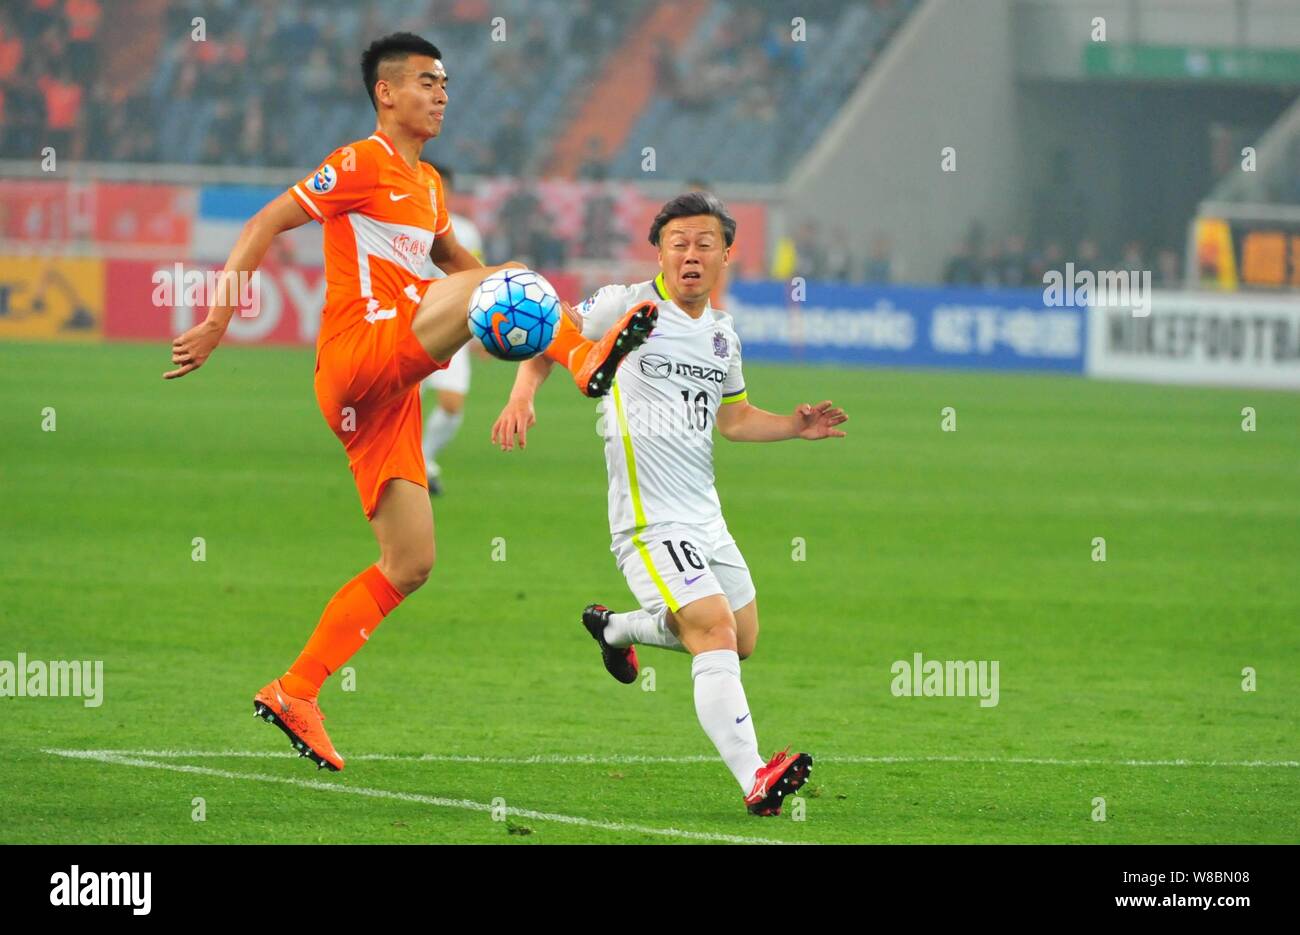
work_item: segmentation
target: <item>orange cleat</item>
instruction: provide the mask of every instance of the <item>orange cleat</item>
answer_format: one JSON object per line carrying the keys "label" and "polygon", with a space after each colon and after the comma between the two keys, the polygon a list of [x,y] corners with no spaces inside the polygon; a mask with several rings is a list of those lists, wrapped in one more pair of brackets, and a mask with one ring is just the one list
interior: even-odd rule
{"label": "orange cleat", "polygon": [[254,698],[254,715],[280,728],[290,738],[291,744],[300,756],[310,758],[319,767],[339,771],[344,768],[344,761],[334,747],[323,727],[324,716],[315,699],[306,699],[289,695],[278,677],[258,692]]}
{"label": "orange cleat", "polygon": [[645,343],[657,322],[657,308],[654,302],[645,301],[633,308],[602,337],[591,346],[582,361],[573,372],[573,376],[580,390],[588,397],[601,397],[608,393],[618,366],[627,355]]}
{"label": "orange cleat", "polygon": [[762,816],[779,816],[785,798],[797,792],[807,780],[812,764],[812,757],[806,753],[789,754],[789,747],[775,755],[756,774],[753,788],[744,801],[750,813]]}

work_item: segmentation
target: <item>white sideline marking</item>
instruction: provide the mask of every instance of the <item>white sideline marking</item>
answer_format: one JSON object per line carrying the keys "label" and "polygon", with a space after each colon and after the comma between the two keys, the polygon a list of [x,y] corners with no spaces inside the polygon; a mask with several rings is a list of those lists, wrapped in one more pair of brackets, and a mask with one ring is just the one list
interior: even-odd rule
{"label": "white sideline marking", "polygon": [[[931,763],[1033,765],[1061,766],[1170,767],[1300,768],[1300,760],[1254,760],[1122,759],[1116,760],[1027,757],[895,756],[824,755],[815,757],[815,764],[906,764]],[[503,765],[615,765],[717,763],[719,758],[710,755],[672,756],[625,755],[577,755],[549,754],[520,757],[500,757],[444,754],[377,754],[351,755],[347,761],[403,761]],[[296,758],[298,754],[291,752],[220,750],[151,750],[139,749],[61,750],[50,749],[43,752],[69,756],[149,757],[159,759],[182,758]]]}
{"label": "white sideline marking", "polygon": [[[117,752],[89,750],[43,749],[45,753],[77,759],[88,759],[109,764],[157,769],[222,778],[286,784],[304,788],[481,812],[492,812],[492,805],[465,799],[453,799],[379,789],[344,785],[328,782],[232,771],[192,765],[165,763]],[[792,842],[748,836],[701,832],[606,821],[506,806],[506,814],[539,821],[545,821],[617,832],[644,834],[688,840],[743,844],[783,844]],[[206,754],[172,751],[158,756],[173,756],[182,755],[201,756]],[[230,755],[259,756],[263,754],[229,752],[218,756]]]}

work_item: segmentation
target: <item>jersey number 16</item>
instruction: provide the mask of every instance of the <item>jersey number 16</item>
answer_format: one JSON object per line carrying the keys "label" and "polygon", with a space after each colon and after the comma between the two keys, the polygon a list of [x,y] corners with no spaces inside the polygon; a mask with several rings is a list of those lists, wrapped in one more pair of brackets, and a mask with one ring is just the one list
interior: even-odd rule
{"label": "jersey number 16", "polygon": [[707,394],[702,390],[695,395],[693,408],[689,390],[680,390],[686,409],[686,424],[688,428],[695,428],[705,431],[708,427],[708,419],[709,415]]}
{"label": "jersey number 16", "polygon": [[[687,564],[697,570],[703,570],[705,566],[695,547],[688,541],[682,540],[679,544]],[[674,564],[679,572],[685,572],[685,568],[675,549],[671,540],[664,540],[663,542]]]}

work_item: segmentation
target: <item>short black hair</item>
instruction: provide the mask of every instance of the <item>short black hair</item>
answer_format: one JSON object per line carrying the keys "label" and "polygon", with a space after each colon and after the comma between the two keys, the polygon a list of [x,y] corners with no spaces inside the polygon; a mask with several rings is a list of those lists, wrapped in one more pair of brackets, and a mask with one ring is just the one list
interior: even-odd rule
{"label": "short black hair", "polygon": [[373,106],[377,112],[377,102],[374,91],[375,85],[379,78],[379,66],[385,62],[402,60],[411,55],[422,55],[437,59],[442,59],[441,51],[428,40],[409,32],[399,32],[374,40],[363,53],[361,60],[361,68],[367,92]]}
{"label": "short black hair", "polygon": [[658,247],[662,229],[670,221],[678,218],[705,215],[712,216],[720,220],[727,248],[733,245],[737,222],[728,212],[722,201],[710,192],[702,191],[690,191],[676,196],[665,204],[653,220],[649,233],[649,244]]}

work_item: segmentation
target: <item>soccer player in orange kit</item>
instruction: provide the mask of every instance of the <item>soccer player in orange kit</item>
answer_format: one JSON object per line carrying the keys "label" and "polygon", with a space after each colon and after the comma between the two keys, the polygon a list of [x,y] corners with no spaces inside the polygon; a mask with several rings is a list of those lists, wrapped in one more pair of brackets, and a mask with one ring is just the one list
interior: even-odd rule
{"label": "soccer player in orange kit", "polygon": [[[378,118],[375,134],[334,151],[315,172],[269,203],[247,223],[226,264],[223,282],[256,271],[275,235],[316,219],[323,227],[327,291],[317,343],[315,391],[322,414],[345,448],[363,506],[379,545],[381,558],[342,587],[331,599],[305,648],[285,673],[255,693],[254,714],[283,729],[297,750],[323,768],[342,770],[344,763],[325,731],[317,699],[320,685],[367,641],[385,616],[427,580],[435,556],[433,520],[421,447],[420,380],[446,363],[471,337],[467,322],[470,294],[488,274],[519,263],[485,267],[455,240],[438,172],[418,158],[424,144],[439,134],[448,100],[442,54],[433,44],[411,33],[397,33],[374,41],[362,56],[362,73]],[[604,396],[620,361],[647,338],[658,315],[652,302],[634,306],[598,342],[584,339],[567,305],[547,355],[568,368],[585,395]],[[221,339],[235,308],[219,292],[205,320],[173,341],[171,380],[202,366]],[[420,268],[426,255],[448,275],[441,280],[420,279]]]}

